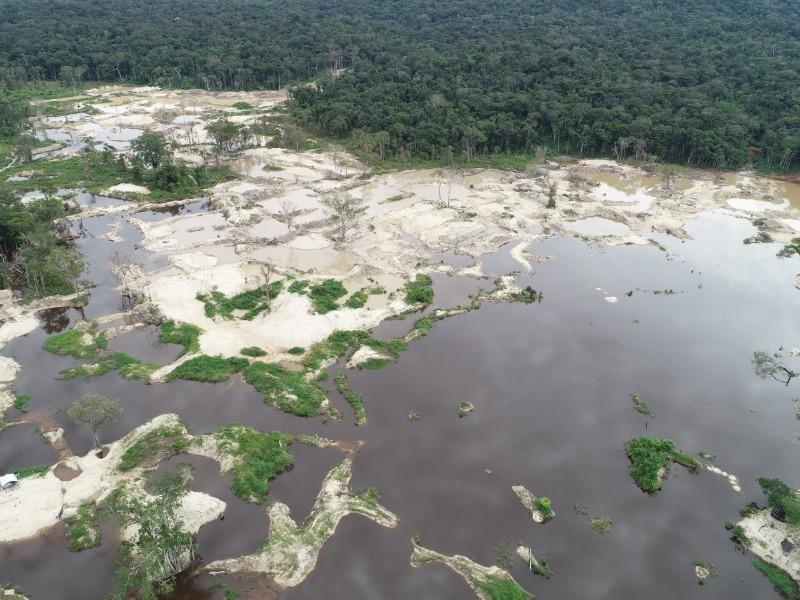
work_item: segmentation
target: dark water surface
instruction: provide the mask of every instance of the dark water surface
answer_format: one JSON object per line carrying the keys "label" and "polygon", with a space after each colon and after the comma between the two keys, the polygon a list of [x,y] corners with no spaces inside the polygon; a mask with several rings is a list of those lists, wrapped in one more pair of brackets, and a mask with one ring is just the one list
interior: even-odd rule
{"label": "dark water surface", "polygon": [[[383,371],[348,371],[351,387],[365,397],[368,424],[354,428],[350,409],[332,394],[332,401],[346,415],[342,423],[292,417],[264,405],[258,394],[238,377],[217,385],[183,382],[155,385],[123,381],[115,372],[93,380],[56,381],[57,372],[80,361],[43,353],[44,329],[14,341],[3,350],[24,366],[14,387],[32,396],[31,407],[62,423],[73,452],[84,453],[90,446],[89,434],[65,420],[59,410],[87,392],[119,398],[124,410],[118,423],[101,433],[109,441],[161,413],[174,411],[197,433],[231,422],[294,433],[315,432],[331,438],[366,442],[354,457],[353,488],[379,487],[382,503],[402,519],[397,529],[387,529],[359,516],[347,516],[320,553],[316,569],[301,586],[277,594],[291,599],[470,598],[470,590],[459,576],[439,564],[413,569],[409,563],[411,535],[419,534],[426,546],[446,554],[463,554],[486,566],[495,563],[498,545],[528,545],[537,557],[546,557],[555,574],[549,581],[535,576],[515,557],[512,575],[539,598],[665,599],[775,598],[771,584],[750,566],[751,557],[736,551],[723,526],[748,501],[762,499],[755,479],[768,474],[798,486],[799,425],[792,402],[793,390],[753,374],[752,351],[799,345],[797,261],[775,259],[777,245],[742,245],[754,229],[746,222],[714,214],[702,216],[688,227],[694,240],[661,239],[671,254],[649,247],[597,247],[572,238],[555,238],[533,244],[532,253],[556,256],[519,281],[544,293],[542,304],[485,304],[478,310],[442,321]],[[67,552],[61,526],[34,540],[0,547],[0,581],[17,583],[35,598],[92,599],[108,591],[113,570],[113,531],[100,548],[78,554]],[[197,457],[176,457],[161,468],[188,461],[195,468],[192,488],[223,499],[228,506],[224,520],[206,525],[198,536],[200,556],[206,561],[256,550],[264,541],[268,527],[265,507],[241,502],[230,493],[230,475],[220,475],[215,462]],[[726,479],[705,471],[695,474],[675,466],[658,495],[644,495],[631,481],[623,446],[629,438],[646,434],[671,438],[686,452],[714,452],[717,466],[739,477],[744,493],[734,493]],[[272,482],[270,498],[287,503],[298,523],[309,513],[325,473],[343,458],[342,452],[294,444],[295,467]],[[116,249],[136,252],[137,232],[126,223],[121,231],[125,242],[115,244],[99,238],[116,216],[85,221],[94,237],[80,241],[90,260],[89,278],[98,284],[85,311],[91,317],[120,310],[108,262]],[[159,344],[152,328],[118,337],[111,345],[140,358],[166,363],[178,348]],[[17,425],[0,434],[0,466],[48,450]],[[552,499],[557,516],[544,526],[533,523],[510,488],[518,483]],[[437,306],[450,306],[494,282],[436,276]],[[181,577],[175,599],[223,598],[222,578]],[[277,595],[263,579],[241,576],[223,580],[243,590],[243,597],[271,598]],[[590,515],[607,515],[615,521],[608,535],[593,532],[587,517],[573,512],[573,502],[586,506]],[[483,262],[487,273],[521,269],[507,254],[513,243]],[[694,561],[713,562],[719,575],[701,587],[696,583]],[[629,394],[636,392],[649,404],[655,416],[647,418],[635,412]],[[418,315],[382,326],[384,336],[409,329]],[[475,404],[475,412],[458,419],[457,406],[463,399]],[[408,421],[410,410],[421,414],[419,422]],[[616,305],[604,301],[605,294],[618,297]]]}

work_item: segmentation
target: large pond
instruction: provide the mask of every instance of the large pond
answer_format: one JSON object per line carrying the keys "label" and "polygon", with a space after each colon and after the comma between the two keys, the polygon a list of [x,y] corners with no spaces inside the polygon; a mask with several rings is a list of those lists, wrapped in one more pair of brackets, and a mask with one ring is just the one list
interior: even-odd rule
{"label": "large pond", "polygon": [[[353,427],[349,407],[333,392],[330,399],[345,415],[343,422],[296,418],[270,408],[238,377],[217,385],[183,382],[155,385],[124,381],[115,372],[92,380],[56,380],[57,372],[80,361],[49,354],[40,349],[46,336],[82,316],[76,310],[47,314],[42,328],[7,345],[2,352],[23,364],[15,389],[31,395],[30,413],[59,421],[75,454],[89,450],[90,436],[63,417],[63,408],[86,392],[118,398],[124,407],[119,421],[101,434],[113,440],[160,413],[175,412],[197,433],[234,421],[265,430],[321,434],[332,439],[365,441],[354,459],[353,488],[378,487],[382,503],[401,518],[400,526],[390,530],[358,516],[347,516],[322,550],[315,570],[299,587],[279,592],[264,578],[228,578],[246,597],[308,599],[398,598],[469,598],[471,592],[461,578],[444,566],[410,567],[410,537],[419,533],[425,546],[446,554],[463,554],[482,564],[493,565],[502,546],[526,545],[552,565],[552,579],[536,578],[519,559],[510,570],[519,583],[540,598],[714,598],[775,598],[771,584],[750,566],[751,558],[737,551],[723,526],[746,502],[762,499],[755,479],[767,475],[797,483],[798,429],[791,389],[753,374],[752,351],[792,347],[800,340],[796,262],[776,259],[777,245],[742,245],[754,230],[748,222],[706,213],[687,226],[693,239],[658,238],[669,252],[652,247],[601,247],[573,238],[551,238],[532,245],[533,254],[554,256],[519,281],[544,293],[543,302],[530,305],[486,303],[478,310],[442,321],[384,370],[348,372],[353,389],[365,396],[368,424]],[[18,585],[32,597],[87,600],[110,592],[117,532],[105,525],[103,546],[76,555],[66,549],[63,525],[36,539],[0,547],[0,581]],[[198,537],[200,558],[208,560],[255,551],[266,539],[268,524],[264,508],[237,500],[229,491],[230,480],[206,459],[173,460],[159,468],[189,461],[194,469],[193,487],[227,501],[226,519],[203,527]],[[139,233],[118,214],[84,220],[86,236],[78,241],[89,261],[88,278],[97,284],[82,315],[92,318],[121,309],[109,264],[115,252],[131,253],[149,269],[164,262],[136,249]],[[623,448],[627,439],[646,434],[670,438],[688,452],[708,451],[716,455],[715,465],[740,477],[742,493],[735,492],[726,479],[705,471],[695,474],[675,467],[658,495],[645,495],[632,482]],[[308,514],[325,473],[342,458],[339,451],[292,446],[296,467],[274,481],[270,498],[288,503],[298,523]],[[0,463],[7,468],[57,460],[44,441],[20,424],[0,432]],[[144,359],[167,362],[179,348],[160,344],[154,330],[140,330],[113,340],[114,347]],[[510,488],[519,483],[552,499],[557,516],[545,525],[535,525]],[[181,578],[174,598],[223,598],[219,578],[189,575]],[[437,297],[455,305],[491,281],[436,277]],[[504,248],[483,262],[492,274],[520,269]],[[572,509],[575,504],[614,520],[605,536],[593,531],[586,516]],[[693,572],[697,559],[713,563],[719,575],[701,588]],[[648,402],[655,416],[645,417],[634,411],[630,396],[635,392]],[[100,237],[117,221],[124,242],[112,242]],[[473,402],[475,411],[461,419],[456,412],[460,401]],[[393,336],[414,321],[385,324]],[[439,258],[465,264],[464,256]]]}

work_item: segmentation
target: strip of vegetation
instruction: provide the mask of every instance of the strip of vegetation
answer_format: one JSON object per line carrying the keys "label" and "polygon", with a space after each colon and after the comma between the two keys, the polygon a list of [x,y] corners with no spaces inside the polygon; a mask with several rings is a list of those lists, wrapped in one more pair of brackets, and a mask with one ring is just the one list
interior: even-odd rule
{"label": "strip of vegetation", "polygon": [[55,354],[87,359],[96,357],[99,353],[107,347],[107,339],[102,332],[97,333],[97,324],[93,321],[81,321],[72,329],[48,337],[42,347],[47,351]]}
{"label": "strip of vegetation", "polygon": [[151,466],[163,460],[184,452],[191,440],[186,434],[185,426],[181,424],[161,426],[148,432],[127,449],[120,459],[119,469],[124,472],[139,467]]}
{"label": "strip of vegetation", "polygon": [[73,552],[78,552],[101,545],[101,535],[97,520],[96,510],[96,506],[94,502],[82,502],[74,515],[65,518],[64,521],[67,526],[67,540],[68,549]]}
{"label": "strip of vegetation", "polygon": [[181,364],[168,374],[167,380],[172,381],[177,379],[213,383],[227,381],[235,373],[242,371],[249,363],[247,359],[236,357],[225,358],[220,356],[201,355],[190,359]]}
{"label": "strip of vegetation", "polygon": [[294,441],[292,436],[278,432],[263,433],[241,425],[228,425],[219,428],[213,434],[222,450],[239,459],[233,469],[233,478],[232,489],[235,495],[250,502],[263,503],[267,500],[270,481],[282,472],[293,466],[293,458],[286,448]]}
{"label": "strip of vegetation", "polygon": [[262,357],[267,355],[266,351],[256,346],[248,346],[250,347],[245,347],[240,350],[240,354],[251,357]]}
{"label": "strip of vegetation", "polygon": [[795,527],[800,526],[800,495],[781,480],[776,478],[766,478],[762,477],[757,480],[763,492],[767,497],[768,504],[778,518],[791,526]]}
{"label": "strip of vegetation", "polygon": [[[243,320],[251,320],[262,312],[270,310],[272,301],[280,294],[283,288],[283,281],[279,280],[252,290],[247,290],[229,298],[221,292],[213,291],[208,294],[198,293],[195,297],[204,304],[204,310],[207,317],[212,318],[218,315],[226,319],[239,318]],[[244,311],[244,314],[238,317],[234,315],[234,311]]]}
{"label": "strip of vegetation", "polygon": [[14,471],[13,472],[17,477],[19,479],[36,476],[41,476],[45,474],[49,470],[49,466],[39,465],[30,466],[21,468]]}
{"label": "strip of vegetation", "polygon": [[349,351],[353,350],[371,336],[368,332],[359,330],[335,330],[329,337],[322,341],[312,345],[302,364],[307,368],[313,371],[317,371],[322,367],[324,363],[331,359],[337,359],[346,355]]}
{"label": "strip of vegetation", "polygon": [[487,595],[492,600],[530,600],[530,594],[520,586],[512,579],[497,578],[486,578],[488,579],[475,581],[476,586]]}
{"label": "strip of vegetation", "polygon": [[265,402],[286,412],[300,416],[309,417],[317,414],[322,403],[325,399],[324,392],[316,385],[305,380],[303,372],[291,371],[277,364],[261,362],[253,362],[243,369],[243,376],[246,382],[254,386],[262,395]]}
{"label": "strip of vegetation", "polygon": [[170,343],[183,346],[183,350],[179,353],[178,358],[188,353],[195,353],[199,351],[199,337],[202,331],[199,327],[186,323],[177,323],[173,320],[168,320],[161,325],[160,332],[160,341],[164,343]]}
{"label": "strip of vegetation", "polygon": [[139,360],[122,352],[105,353],[100,360],[88,364],[80,365],[63,370],[59,374],[59,379],[88,378],[100,376],[115,370],[119,370],[122,377],[129,380],[136,379],[147,380],[153,372],[159,368],[157,364]]}
{"label": "strip of vegetation", "polygon": [[414,280],[408,281],[405,286],[405,302],[410,305],[418,305],[427,306],[431,304],[434,295],[432,278],[428,275],[424,274],[417,274]]}
{"label": "strip of vegetation", "polygon": [[782,596],[788,600],[796,600],[800,599],[800,587],[793,579],[790,574],[779,567],[765,561],[760,558],[757,558],[751,562],[756,569],[769,579],[775,588]]}
{"label": "strip of vegetation", "polygon": [[668,468],[670,462],[675,462],[692,470],[700,468],[701,464],[691,456],[677,449],[673,440],[644,436],[630,440],[625,445],[626,453],[631,463],[629,473],[639,488],[648,493],[654,493],[661,489],[662,476]]}
{"label": "strip of vegetation", "polygon": [[355,413],[355,425],[363,425],[366,421],[366,413],[362,396],[354,392],[350,386],[346,374],[340,371],[333,377],[338,390],[353,409]]}

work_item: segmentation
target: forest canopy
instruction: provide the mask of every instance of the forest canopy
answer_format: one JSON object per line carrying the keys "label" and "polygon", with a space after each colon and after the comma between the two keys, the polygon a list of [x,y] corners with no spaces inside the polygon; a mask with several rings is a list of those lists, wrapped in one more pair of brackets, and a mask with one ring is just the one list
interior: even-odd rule
{"label": "forest canopy", "polygon": [[89,80],[225,89],[294,87],[291,107],[295,120],[322,134],[349,139],[365,152],[438,159],[454,156],[467,160],[476,154],[530,152],[537,144],[578,156],[648,156],[693,165],[732,168],[751,162],[764,169],[795,169],[800,159],[800,10],[795,0],[626,0],[56,0],[0,0],[0,84],[7,88],[35,79],[57,79],[74,84]]}

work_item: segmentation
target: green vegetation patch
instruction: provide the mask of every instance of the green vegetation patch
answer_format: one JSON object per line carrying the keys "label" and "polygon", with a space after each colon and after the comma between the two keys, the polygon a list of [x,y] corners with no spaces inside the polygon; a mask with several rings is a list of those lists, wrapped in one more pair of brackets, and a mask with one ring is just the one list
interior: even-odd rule
{"label": "green vegetation patch", "polygon": [[414,280],[407,282],[405,286],[405,303],[412,305],[420,304],[426,306],[432,303],[434,294],[432,278],[428,275],[424,274],[417,274]]}
{"label": "green vegetation patch", "polygon": [[340,281],[333,279],[327,279],[320,283],[311,286],[308,291],[308,295],[312,302],[315,311],[319,314],[325,314],[339,308],[337,300],[347,294],[347,291]]}
{"label": "green vegetation patch", "polygon": [[173,320],[168,320],[161,325],[160,332],[160,341],[163,343],[170,343],[183,346],[183,350],[179,353],[178,358],[188,353],[195,353],[199,351],[199,338],[202,331],[199,327],[186,323],[177,323]]}
{"label": "green vegetation patch", "polygon": [[60,379],[88,378],[100,376],[115,370],[119,370],[122,377],[126,379],[142,379],[147,380],[153,372],[160,367],[156,364],[139,360],[122,352],[106,353],[96,362],[80,365],[63,370],[59,374]]}
{"label": "green vegetation patch", "polygon": [[644,415],[652,415],[651,410],[645,401],[641,399],[638,393],[632,393],[631,397],[634,407],[638,412]]}
{"label": "green vegetation patch", "polygon": [[630,440],[625,445],[626,453],[631,463],[629,473],[639,488],[648,493],[654,493],[661,489],[661,478],[668,468],[670,462],[675,462],[693,470],[698,468],[702,465],[693,457],[683,452],[679,451],[672,440],[644,436]]}
{"label": "green vegetation patch", "polygon": [[800,588],[796,582],[792,579],[791,575],[779,567],[765,561],[760,558],[756,558],[752,563],[756,569],[769,579],[779,593],[785,598],[789,600],[798,600],[800,597]]}
{"label": "green vegetation patch", "polygon": [[767,496],[768,504],[788,525],[795,527],[800,526],[800,495],[779,479],[762,477],[757,480],[764,494]]}
{"label": "green vegetation patch", "polygon": [[366,421],[366,415],[363,398],[360,394],[354,392],[350,386],[347,376],[342,372],[337,372],[334,377],[334,381],[338,390],[353,409],[355,414],[355,425],[363,425]]}
{"label": "green vegetation patch", "polygon": [[67,526],[67,544],[70,551],[77,552],[98,546],[101,544],[101,535],[97,520],[96,510],[96,506],[94,502],[82,502],[74,515],[65,518],[64,521]]}
{"label": "green vegetation patch", "polygon": [[373,357],[368,359],[359,365],[360,368],[371,370],[379,370],[385,367],[392,362],[390,359]]}
{"label": "green vegetation patch", "polygon": [[[198,293],[195,298],[203,303],[206,317],[212,318],[218,315],[226,319],[239,318],[243,320],[251,320],[261,313],[270,309],[271,303],[281,292],[283,288],[283,281],[279,280],[252,290],[246,290],[229,298],[221,292],[215,290],[207,294]],[[241,316],[234,315],[234,311],[245,311]]]}
{"label": "green vegetation patch", "polygon": [[97,333],[97,323],[90,321],[82,321],[72,329],[48,337],[42,347],[47,351],[55,354],[87,359],[95,357],[107,347],[107,339],[103,333]]}
{"label": "green vegetation patch", "polygon": [[236,357],[225,358],[220,356],[201,355],[190,359],[176,367],[167,377],[168,381],[179,379],[212,383],[216,383],[228,380],[233,374],[242,371],[249,363],[247,359]]}
{"label": "green vegetation patch", "polygon": [[213,434],[222,450],[239,459],[238,464],[233,467],[233,478],[232,489],[235,495],[247,501],[262,503],[266,501],[269,489],[269,484],[277,475],[293,466],[293,458],[287,449],[293,440],[292,436],[278,432],[263,433],[241,425],[228,425],[219,428]]}
{"label": "green vegetation patch", "polygon": [[325,362],[331,359],[337,359],[346,355],[349,351],[353,350],[371,336],[368,332],[359,330],[336,330],[327,338],[320,342],[313,344],[303,362],[304,366],[313,371],[319,370]]}
{"label": "green vegetation patch", "polygon": [[301,355],[305,353],[305,348],[298,346],[293,346],[287,350],[288,353],[294,355]]}
{"label": "green vegetation patch", "polygon": [[277,364],[261,362],[253,362],[243,369],[243,376],[246,382],[252,385],[261,393],[265,402],[286,412],[300,416],[308,417],[317,414],[320,406],[325,399],[325,393],[315,384],[307,381],[302,372],[291,371]]}
{"label": "green vegetation patch", "polygon": [[119,469],[124,472],[137,467],[151,466],[161,460],[172,457],[185,451],[190,442],[190,438],[186,434],[185,426],[180,424],[162,426],[152,430],[145,434],[125,451],[120,460]]}
{"label": "green vegetation patch", "polygon": [[35,465],[33,466],[23,467],[12,472],[20,479],[36,476],[41,476],[45,474],[49,470],[49,466],[39,465]]}
{"label": "green vegetation patch", "polygon": [[363,307],[366,303],[368,298],[367,292],[363,289],[355,292],[351,295],[345,303],[346,307],[355,309]]}
{"label": "green vegetation patch", "polygon": [[309,282],[305,280],[295,280],[289,285],[288,290],[290,293],[301,294],[306,294]]}
{"label": "green vegetation patch", "polygon": [[27,406],[31,399],[31,396],[27,394],[16,394],[14,398],[13,405],[15,409],[22,413],[26,413],[28,409]]}
{"label": "green vegetation patch", "polygon": [[266,351],[256,346],[248,346],[250,347],[245,347],[240,350],[240,354],[251,357],[262,357],[267,355]]}
{"label": "green vegetation patch", "polygon": [[730,521],[726,521],[725,525],[725,529],[731,533],[731,540],[735,542],[736,545],[742,548],[750,547],[751,541],[744,528],[740,525],[734,523]]}
{"label": "green vegetation patch", "polygon": [[492,600],[529,600],[532,596],[511,578],[488,578],[484,580],[475,582],[476,586]]}

